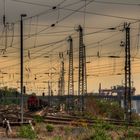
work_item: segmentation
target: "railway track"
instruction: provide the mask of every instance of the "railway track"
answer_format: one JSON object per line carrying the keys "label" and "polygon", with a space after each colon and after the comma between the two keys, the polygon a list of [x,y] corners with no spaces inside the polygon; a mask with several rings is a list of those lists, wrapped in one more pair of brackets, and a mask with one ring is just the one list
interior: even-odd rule
{"label": "railway track", "polygon": [[69,116],[48,116],[44,117],[44,122],[46,123],[55,124],[66,125],[81,126],[79,125],[93,126],[98,123],[101,124],[99,123],[105,122],[113,125],[122,126],[126,125],[133,126],[135,125],[135,122],[132,122],[128,123],[122,120],[105,119],[89,119],[81,117]]}
{"label": "railway track", "polygon": [[[79,116],[62,115],[46,115],[48,116],[43,116],[43,122],[45,123],[57,125],[62,125],[78,127],[91,127],[95,125],[99,126],[103,124],[106,125],[105,123],[111,124],[119,128],[121,128],[123,126],[127,125],[133,127],[133,126],[136,127],[135,124],[137,122],[126,123],[125,121],[121,120],[105,119],[90,119],[85,117]],[[14,127],[15,126],[27,125],[30,124],[28,121],[23,123],[17,122],[10,122],[10,126]],[[33,117],[36,115],[33,113],[29,113],[29,111],[26,115],[27,118],[25,119],[29,120],[33,120]],[[3,126],[3,123],[0,123],[0,126]],[[4,133],[3,131],[2,133]]]}
{"label": "railway track", "polygon": [[[25,112],[24,117],[26,123],[24,124],[28,124],[29,120],[33,120],[34,116],[38,115],[42,116],[43,118],[44,123],[47,123],[59,125],[66,125],[79,126],[83,125],[88,126],[92,126],[98,123],[106,122],[107,123],[119,126],[130,125],[128,126],[133,126],[137,123],[136,122],[132,122],[128,123],[122,120],[108,119],[92,119],[82,116],[76,116],[60,114],[47,115],[44,113],[42,114],[44,115],[40,115],[40,111],[36,111],[38,112]],[[18,122],[12,122],[11,120],[10,125],[15,126],[22,125]],[[44,108],[44,112],[47,111]],[[2,126],[2,123],[0,123],[0,126]],[[42,113],[42,110],[41,111]]]}
{"label": "railway track", "polygon": [[[91,126],[95,125],[96,123],[100,123],[105,122],[113,125],[120,126],[128,125],[131,126],[135,126],[136,122],[129,122],[129,123],[124,121],[124,120],[107,119],[92,119],[82,116],[76,116],[68,115],[58,114],[60,115],[56,114],[52,114],[54,115],[42,115],[44,123],[47,123],[59,125],[67,125],[78,126],[82,125]],[[27,113],[26,118],[31,119],[29,120],[33,119],[34,116],[38,114],[39,113]]]}

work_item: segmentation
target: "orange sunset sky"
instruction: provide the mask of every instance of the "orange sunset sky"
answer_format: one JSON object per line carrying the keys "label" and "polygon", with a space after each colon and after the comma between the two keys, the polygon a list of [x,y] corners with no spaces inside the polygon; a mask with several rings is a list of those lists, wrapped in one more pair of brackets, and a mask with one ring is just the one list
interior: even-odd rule
{"label": "orange sunset sky", "polygon": [[[86,47],[87,77],[88,92],[97,92],[98,90],[99,83],[102,83],[102,88],[109,88],[115,85],[120,85],[124,83],[124,64],[125,60],[124,47],[120,46],[121,41],[125,41],[125,32],[122,31],[124,22],[130,23],[131,49],[132,84],[136,87],[136,94],[140,94],[140,20],[140,0],[64,0],[0,0],[0,87],[6,86],[11,87],[16,87],[19,91],[20,83],[20,15],[24,13],[28,15],[24,20],[24,84],[27,89],[27,93],[31,93],[34,92],[38,94],[45,92],[47,95],[48,87],[47,81],[52,82],[52,89],[55,95],[57,94],[58,88],[58,79],[60,75],[60,65],[62,60],[59,57],[59,53],[63,51],[65,66],[65,91],[67,95],[68,67],[68,56],[67,52],[69,49],[69,45],[67,41],[69,35],[71,35],[73,39],[74,55],[74,68],[75,94],[77,94],[78,88],[77,89],[78,81],[78,34],[75,29],[80,25],[83,27],[84,35],[84,43]],[[3,21],[3,16],[5,14],[7,26],[4,28]],[[112,58],[108,56],[117,56],[120,58]],[[110,28],[115,28],[115,30],[110,30]]]}

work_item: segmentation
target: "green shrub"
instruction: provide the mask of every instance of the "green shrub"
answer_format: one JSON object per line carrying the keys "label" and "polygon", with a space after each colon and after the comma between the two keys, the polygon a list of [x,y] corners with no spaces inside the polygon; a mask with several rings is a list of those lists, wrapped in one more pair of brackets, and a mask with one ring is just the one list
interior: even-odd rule
{"label": "green shrub", "polygon": [[36,131],[33,131],[30,125],[25,125],[27,126],[21,126],[19,130],[18,136],[22,138],[35,139],[37,136],[35,132]]}
{"label": "green shrub", "polygon": [[38,115],[35,115],[37,116],[33,116],[35,117],[33,118],[36,123],[40,123],[43,122],[43,117]]}
{"label": "green shrub", "polygon": [[111,138],[107,135],[105,130],[103,129],[96,128],[95,131],[94,135],[91,136],[89,140],[111,140]]}
{"label": "green shrub", "polygon": [[114,101],[102,100],[88,99],[86,103],[87,103],[87,112],[95,116],[102,116],[103,118],[105,117],[115,119],[122,120],[124,117],[124,111],[120,106],[118,102]]}
{"label": "green shrub", "polygon": [[124,116],[124,110],[122,108],[121,109],[119,105],[114,103],[115,104],[111,104],[109,109],[107,113],[108,113],[108,116],[106,116],[113,119],[122,120],[123,120]]}
{"label": "green shrub", "polygon": [[94,127],[95,129],[98,128],[105,130],[112,130],[116,129],[113,125],[109,124],[109,123],[102,120],[98,120],[97,118],[95,125],[94,123]]}
{"label": "green shrub", "polygon": [[[124,110],[121,108],[120,107],[118,103],[116,102],[109,102],[106,101],[102,102],[102,109],[103,107],[106,113],[106,117],[114,119],[122,120],[124,116]],[[106,111],[105,109],[106,107]]]}
{"label": "green shrub", "polygon": [[140,127],[140,121],[134,121],[134,126],[136,127]]}
{"label": "green shrub", "polygon": [[62,140],[61,136],[56,136],[52,139],[55,140]]}
{"label": "green shrub", "polygon": [[132,129],[128,129],[127,136],[129,138],[135,137],[134,131]]}
{"label": "green shrub", "polygon": [[110,130],[114,129],[114,127],[108,123],[101,120],[96,120],[96,123],[94,125],[94,135],[91,136],[89,140],[111,140],[111,138],[107,135],[107,131]]}
{"label": "green shrub", "polygon": [[49,124],[48,125],[47,123],[46,128],[48,132],[52,132],[54,129],[53,125]]}
{"label": "green shrub", "polygon": [[112,125],[106,122],[102,122],[101,127],[103,128],[101,129],[108,130],[113,130],[115,127]]}

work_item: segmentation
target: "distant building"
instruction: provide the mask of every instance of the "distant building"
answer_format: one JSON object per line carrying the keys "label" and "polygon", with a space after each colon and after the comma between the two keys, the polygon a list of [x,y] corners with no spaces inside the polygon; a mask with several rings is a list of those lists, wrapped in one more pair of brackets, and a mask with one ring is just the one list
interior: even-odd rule
{"label": "distant building", "polygon": [[[140,95],[135,96],[137,95],[133,96],[132,97],[132,112],[138,113],[140,116]],[[125,108],[124,107],[124,103],[122,99],[121,101],[121,107]]]}
{"label": "distant building", "polygon": [[[99,89],[99,95],[107,96],[108,95],[112,95],[123,96],[125,91],[125,87],[121,85],[114,86],[109,89],[102,89],[100,84]],[[136,91],[135,87],[132,87],[131,90],[131,95],[135,95],[135,89]]]}

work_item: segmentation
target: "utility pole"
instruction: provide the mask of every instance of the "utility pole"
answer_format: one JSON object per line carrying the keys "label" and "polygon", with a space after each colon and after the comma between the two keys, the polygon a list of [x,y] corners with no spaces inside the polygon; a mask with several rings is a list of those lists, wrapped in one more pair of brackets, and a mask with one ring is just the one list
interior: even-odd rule
{"label": "utility pole", "polygon": [[7,35],[8,23],[6,21],[6,14],[5,16],[6,12],[6,4],[5,0],[4,1],[4,9],[3,22],[5,35],[5,52],[7,48]]}
{"label": "utility pole", "polygon": [[131,121],[131,57],[130,42],[130,24],[126,23],[124,24],[125,36],[125,86],[124,101],[124,108],[125,110],[124,119],[129,122]]}
{"label": "utility pole", "polygon": [[5,52],[7,48],[7,33],[8,23],[6,23],[5,26]]}
{"label": "utility pole", "polygon": [[20,72],[21,75],[20,80],[21,78],[20,82],[21,94],[21,123],[23,123],[23,17],[26,17],[26,14],[21,14],[20,27],[20,44],[21,42],[20,47],[21,47],[20,50],[20,62],[21,60],[20,65],[21,63],[20,67],[21,73]]}
{"label": "utility pole", "polygon": [[50,99],[51,101],[50,97],[51,95],[50,84],[48,80],[48,100],[49,106],[51,106],[51,102]]}
{"label": "utility pole", "polygon": [[79,33],[79,77],[78,90],[78,94],[81,98],[80,102],[81,106],[80,104],[81,109],[80,109],[83,113],[84,109],[84,96],[87,92],[86,89],[87,91],[86,87],[87,88],[86,71],[86,54],[85,47],[83,43],[83,30],[81,26],[79,24],[79,26],[77,30]]}
{"label": "utility pole", "polygon": [[60,81],[61,79],[59,77],[58,82],[58,96],[62,95],[61,94],[61,82]]}
{"label": "utility pole", "polygon": [[69,44],[69,68],[68,83],[68,110],[70,107],[70,103],[73,107],[72,103],[73,104],[72,100],[74,99],[70,98],[71,95],[74,95],[74,82],[73,67],[73,41],[71,37],[71,35],[68,40]]}
{"label": "utility pole", "polygon": [[65,86],[64,73],[65,73],[64,70],[64,61],[61,62],[62,64],[61,77],[61,87],[62,95],[64,95],[65,91]]}

